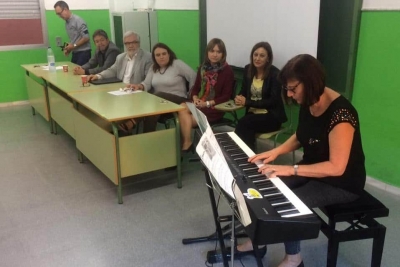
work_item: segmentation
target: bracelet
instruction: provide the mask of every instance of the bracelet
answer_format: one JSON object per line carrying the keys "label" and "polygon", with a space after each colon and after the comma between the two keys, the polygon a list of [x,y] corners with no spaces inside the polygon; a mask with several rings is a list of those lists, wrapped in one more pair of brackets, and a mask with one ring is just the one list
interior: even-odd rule
{"label": "bracelet", "polygon": [[206,107],[209,108],[211,107],[211,105],[209,101],[206,101]]}
{"label": "bracelet", "polygon": [[297,176],[298,174],[298,167],[299,167],[297,164],[293,166],[294,170],[294,175]]}

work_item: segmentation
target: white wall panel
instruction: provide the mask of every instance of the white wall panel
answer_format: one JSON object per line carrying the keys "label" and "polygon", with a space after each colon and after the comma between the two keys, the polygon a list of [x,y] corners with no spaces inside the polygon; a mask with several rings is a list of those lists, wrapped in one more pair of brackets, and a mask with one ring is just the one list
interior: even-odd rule
{"label": "white wall panel", "polygon": [[[94,10],[109,9],[109,0],[65,0],[71,10]],[[54,10],[54,4],[58,1],[56,0],[44,0],[46,10]]]}
{"label": "white wall panel", "polygon": [[282,0],[276,1],[254,0],[207,0],[207,40],[216,37],[221,38],[226,44],[228,56],[227,59],[229,64],[241,67],[249,63],[249,56],[252,48],[257,42],[266,41],[270,43],[272,47],[274,55],[274,65],[280,68],[291,58],[296,55],[302,53],[306,53],[316,56],[317,51],[319,16],[319,0]]}
{"label": "white wall panel", "polygon": [[[154,9],[169,10],[198,10],[198,0],[154,0]],[[145,9],[148,7],[150,0],[110,0],[110,6],[113,12],[114,11],[120,12],[125,11],[131,11],[135,8],[136,9]]]}
{"label": "white wall panel", "polygon": [[400,0],[363,0],[363,10],[400,10]]}

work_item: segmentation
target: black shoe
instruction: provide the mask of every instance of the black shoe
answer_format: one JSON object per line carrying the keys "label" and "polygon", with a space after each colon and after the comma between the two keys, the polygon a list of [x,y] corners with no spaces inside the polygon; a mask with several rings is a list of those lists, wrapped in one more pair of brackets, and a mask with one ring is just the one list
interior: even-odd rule
{"label": "black shoe", "polygon": [[[207,256],[207,260],[209,263],[213,263],[222,262],[223,260],[221,251],[208,251]],[[240,259],[243,257],[248,256],[250,255],[255,256],[255,254],[254,250],[246,251],[239,251],[237,250],[237,246],[235,246],[234,251],[234,259]],[[263,248],[259,248],[259,251],[262,259],[265,255],[267,250],[265,245]],[[231,247],[226,247],[227,254],[226,256],[228,261],[231,260]]]}
{"label": "black shoe", "polygon": [[192,143],[188,148],[184,150],[182,148],[181,152],[184,153],[192,152],[193,155],[194,151],[194,144]]}
{"label": "black shoe", "polygon": [[163,170],[165,171],[173,171],[177,169],[177,166],[171,166],[173,167],[168,167]]}
{"label": "black shoe", "polygon": [[[240,251],[236,248],[238,247],[236,245],[234,248],[234,258],[236,258],[238,259],[245,256],[251,255],[255,256],[255,252],[254,250],[246,251]],[[261,258],[263,258],[265,255],[267,251],[266,246],[259,248],[259,250]],[[231,256],[231,247],[227,247],[226,249],[227,253],[227,256],[230,260]]]}

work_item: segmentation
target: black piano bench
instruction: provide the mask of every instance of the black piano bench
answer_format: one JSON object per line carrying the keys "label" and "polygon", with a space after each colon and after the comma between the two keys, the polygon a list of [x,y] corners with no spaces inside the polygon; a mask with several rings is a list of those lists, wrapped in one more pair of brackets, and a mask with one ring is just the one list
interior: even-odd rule
{"label": "black piano bench", "polygon": [[[386,230],[385,226],[377,222],[374,218],[385,217],[389,216],[389,210],[378,200],[364,190],[360,198],[353,202],[344,204],[330,205],[319,209],[328,217],[329,222],[327,223],[320,217],[322,223],[321,226],[321,230],[328,239],[327,267],[336,267],[339,245],[340,242],[360,240],[373,238],[372,256],[371,263],[371,267],[377,267],[381,266],[381,262],[384,244]],[[345,230],[336,230],[336,224],[340,222],[346,222],[350,224]]]}

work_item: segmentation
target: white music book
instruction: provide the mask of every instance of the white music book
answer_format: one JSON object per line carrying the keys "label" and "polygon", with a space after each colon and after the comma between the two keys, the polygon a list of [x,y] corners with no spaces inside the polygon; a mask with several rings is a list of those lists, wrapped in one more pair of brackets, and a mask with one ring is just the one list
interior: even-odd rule
{"label": "white music book", "polygon": [[232,187],[234,179],[229,167],[213,133],[211,127],[207,127],[206,131],[202,136],[196,148],[196,151],[199,156],[204,164],[211,173],[222,189],[233,199],[235,198]]}
{"label": "white music book", "polygon": [[221,188],[233,199],[235,198],[232,187],[234,179],[220,147],[215,137],[211,127],[208,122],[207,118],[204,113],[197,109],[193,103],[187,102],[186,104],[194,117],[202,134],[199,142],[196,148],[197,153],[206,167],[210,172]]}
{"label": "white music book", "polygon": [[199,128],[202,133],[199,143],[196,148],[196,151],[204,164],[217,182],[220,188],[232,198],[236,200],[236,204],[238,209],[240,221],[245,226],[249,225],[252,221],[244,198],[241,191],[236,185],[231,171],[213,132],[211,126],[210,126],[204,113],[197,109],[193,103],[188,102],[187,105],[198,124]]}

